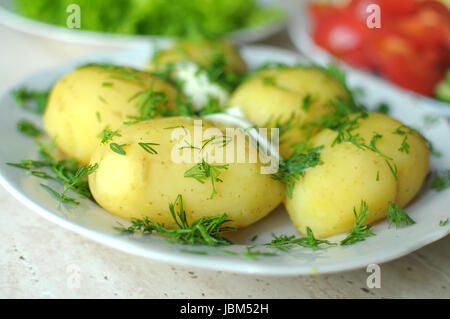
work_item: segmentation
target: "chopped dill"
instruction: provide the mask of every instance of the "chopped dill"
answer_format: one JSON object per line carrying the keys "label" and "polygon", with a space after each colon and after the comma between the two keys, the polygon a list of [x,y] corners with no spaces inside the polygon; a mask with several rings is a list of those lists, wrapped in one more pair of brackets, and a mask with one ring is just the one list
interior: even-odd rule
{"label": "chopped dill", "polygon": [[370,212],[366,202],[362,200],[360,208],[358,214],[355,207],[353,211],[355,218],[355,223],[351,231],[347,236],[347,237],[340,242],[340,246],[350,245],[360,241],[364,241],[368,237],[376,235],[370,230],[371,226],[365,224],[367,216]]}
{"label": "chopped dill", "polygon": [[[178,195],[174,203],[169,203],[169,211],[173,220],[173,226],[168,226],[155,222],[147,217],[140,219],[134,219],[131,226],[125,228],[122,224],[114,229],[126,233],[131,233],[138,232],[151,234],[156,233],[165,236],[167,241],[171,243],[177,243],[187,245],[205,245],[212,246],[229,245],[232,243],[220,233],[231,231],[238,231],[235,227],[224,226],[224,224],[231,222],[225,213],[219,216],[204,217],[204,216],[193,222],[189,223],[184,209],[182,195]],[[174,210],[178,206],[178,211]]]}
{"label": "chopped dill", "polygon": [[158,154],[158,152],[151,146],[157,146],[161,144],[155,143],[138,143],[138,145],[144,149],[147,152],[151,154]]}
{"label": "chopped dill", "polygon": [[277,236],[273,234],[271,235],[275,238],[271,242],[264,245],[267,247],[275,248],[283,251],[287,251],[293,245],[297,245],[315,250],[321,245],[337,245],[336,243],[332,243],[327,240],[319,240],[315,238],[313,233],[311,229],[307,226],[307,237],[296,238],[294,235],[290,236],[284,235]]}
{"label": "chopped dill", "polygon": [[396,228],[400,228],[402,224],[407,225],[411,225],[416,223],[404,210],[395,204],[389,201],[389,205],[388,210],[386,216],[387,222],[388,220],[389,228],[392,224],[396,224]]}
{"label": "chopped dill", "polygon": [[32,122],[26,120],[22,120],[17,123],[17,130],[23,134],[32,137],[36,137],[43,134],[43,131],[39,128],[35,126]]}
{"label": "chopped dill", "polygon": [[202,158],[202,162],[196,164],[191,168],[184,173],[184,177],[189,178],[193,178],[199,182],[204,184],[206,180],[211,179],[212,191],[210,198],[211,200],[217,192],[215,187],[215,183],[220,182],[224,182],[218,177],[221,173],[220,170],[227,170],[229,166],[228,164],[222,165],[211,165]]}

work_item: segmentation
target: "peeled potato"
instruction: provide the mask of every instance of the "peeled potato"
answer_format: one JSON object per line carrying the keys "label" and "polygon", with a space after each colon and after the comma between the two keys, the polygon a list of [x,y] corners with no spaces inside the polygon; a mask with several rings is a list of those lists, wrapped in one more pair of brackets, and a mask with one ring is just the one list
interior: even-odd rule
{"label": "peeled potato", "polygon": [[[384,154],[391,158],[397,167],[398,183],[398,194],[396,200],[397,205],[404,207],[413,199],[420,189],[429,171],[429,152],[427,144],[423,137],[416,131],[404,126],[401,122],[386,115],[377,113],[372,113],[368,118],[360,120],[360,128],[355,130],[355,133],[359,133],[366,141],[370,141],[373,137],[375,132],[383,136],[376,143],[377,148]],[[402,144],[404,140],[408,146],[401,151]],[[400,134],[396,133],[399,128]]]}
{"label": "peeled potato", "polygon": [[325,71],[319,68],[311,67],[286,67],[267,69],[258,72],[237,88],[230,98],[229,105],[240,107],[249,121],[260,127],[276,127],[278,122],[282,124],[291,121],[285,133],[280,130],[280,153],[287,158],[292,152],[291,145],[300,142],[304,142],[310,132],[306,130],[301,130],[300,126],[326,114],[331,112],[334,108],[329,104],[339,97],[345,100],[350,100],[348,92],[342,85]]}
{"label": "peeled potato", "polygon": [[[382,158],[374,152],[361,150],[351,144],[343,143],[330,147],[336,136],[336,132],[329,130],[324,130],[311,139],[311,143],[315,146],[325,145],[320,154],[323,164],[309,169],[303,178],[296,183],[293,191],[292,198],[286,198],[285,206],[295,226],[301,233],[306,235],[306,228],[310,227],[316,237],[323,238],[348,231],[353,227],[355,220],[353,213],[354,208],[359,209],[362,199],[366,202],[371,212],[367,218],[368,224],[384,218],[390,201],[395,201],[397,194],[397,182]],[[377,182],[377,175],[382,176]]]}
{"label": "peeled potato", "polygon": [[[169,202],[174,202],[179,193],[183,196],[188,221],[191,222],[203,216],[216,216],[226,213],[233,222],[229,224],[238,227],[245,227],[262,218],[280,204],[284,195],[282,185],[267,175],[261,174],[261,161],[237,163],[237,151],[232,156],[233,163],[229,163],[228,169],[219,169],[221,181],[214,182],[216,191],[214,195],[210,177],[202,183],[191,177],[184,177],[185,173],[195,165],[194,155],[206,156],[204,152],[208,149],[207,162],[211,165],[223,165],[229,149],[211,141],[204,149],[202,143],[210,136],[225,136],[223,130],[216,127],[210,122],[203,120],[203,126],[195,125],[194,119],[177,117],[150,120],[119,128],[121,136],[114,138],[112,142],[122,145],[126,155],[115,153],[108,144],[99,145],[91,159],[91,165],[96,163],[100,166],[89,178],[89,185],[94,198],[106,210],[121,217],[128,219],[148,217],[156,222],[172,225],[173,221],[168,209]],[[152,147],[157,153],[152,154],[144,150],[138,143],[156,143]],[[248,156],[253,147],[247,143],[244,148],[244,155]],[[197,137],[200,142],[196,149],[189,147],[197,145],[192,141]],[[178,155],[185,156],[186,162],[179,161]],[[231,140],[237,141],[238,135]],[[217,156],[214,162],[211,156]],[[222,156],[217,155],[222,151]]]}
{"label": "peeled potato", "polygon": [[242,73],[247,71],[247,67],[237,50],[229,41],[220,40],[214,41],[195,40],[193,41],[180,41],[173,46],[166,50],[160,51],[149,64],[147,68],[150,71],[161,71],[169,64],[180,62],[188,61],[196,63],[202,66],[207,66],[214,62],[217,57],[223,56],[226,62],[225,69],[228,72],[235,72]]}
{"label": "peeled potato", "polygon": [[[290,216],[299,231],[306,235],[306,227],[310,227],[317,237],[326,237],[351,230],[355,222],[353,211],[354,207],[358,211],[362,199],[367,203],[370,213],[367,217],[367,223],[373,223],[384,218],[390,201],[403,208],[416,196],[424,181],[429,168],[429,151],[423,137],[418,133],[402,125],[402,123],[388,116],[376,113],[358,121],[359,127],[351,131],[352,136],[357,134],[364,139],[364,144],[369,145],[376,134],[381,135],[374,143],[375,147],[383,156],[369,149],[361,149],[349,142],[345,142],[331,146],[337,135],[336,131],[326,130],[322,131],[312,138],[311,143],[315,146],[323,145],[324,149],[320,154],[323,165],[312,167],[294,187],[292,198],[287,198],[285,204]],[[404,140],[407,135],[408,152],[405,151]],[[386,159],[392,168],[387,164]]]}
{"label": "peeled potato", "polygon": [[91,156],[100,140],[98,136],[105,127],[112,129],[122,125],[124,121],[130,121],[129,116],[137,116],[139,107],[135,104],[143,98],[143,94],[136,95],[150,89],[154,92],[163,92],[169,100],[163,103],[165,108],[174,109],[175,105],[174,101],[177,91],[173,86],[149,74],[128,68],[105,65],[92,65],[79,68],[71,72],[60,79],[52,89],[44,116],[44,125],[49,134],[54,138],[59,148],[66,154],[77,159],[83,164],[88,163]]}

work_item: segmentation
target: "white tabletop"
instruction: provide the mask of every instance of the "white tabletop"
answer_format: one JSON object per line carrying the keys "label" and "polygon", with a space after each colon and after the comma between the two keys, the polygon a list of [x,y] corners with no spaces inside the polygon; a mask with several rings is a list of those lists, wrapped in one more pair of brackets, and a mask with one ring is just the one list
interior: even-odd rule
{"label": "white tabletop", "polygon": [[[137,257],[102,245],[59,227],[40,217],[10,195],[4,188],[0,186],[0,298],[235,298],[450,298],[450,236],[397,260],[381,265],[381,288],[368,289],[366,282],[369,273],[364,269],[337,274],[288,277],[265,277],[210,271],[183,267]],[[106,48],[61,43],[18,33],[0,26],[0,91],[5,89],[24,76],[35,71],[60,64],[65,61],[97,51],[104,51]],[[282,33],[270,39],[264,43],[293,48],[286,35]],[[74,272],[79,271],[79,281],[73,281]]]}

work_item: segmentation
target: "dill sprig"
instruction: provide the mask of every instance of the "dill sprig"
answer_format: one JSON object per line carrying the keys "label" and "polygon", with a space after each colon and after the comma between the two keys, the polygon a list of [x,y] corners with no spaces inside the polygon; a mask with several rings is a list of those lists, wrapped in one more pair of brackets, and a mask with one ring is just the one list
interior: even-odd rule
{"label": "dill sprig", "polygon": [[336,127],[337,135],[333,141],[331,145],[332,147],[337,144],[346,143],[350,143],[354,145],[358,148],[362,150],[369,150],[379,155],[384,158],[387,165],[395,179],[398,180],[398,171],[397,167],[392,158],[386,155],[379,150],[376,145],[377,141],[383,136],[381,134],[375,133],[371,140],[369,145],[365,143],[365,139],[358,133],[354,134],[351,132],[358,128],[359,128],[359,120],[367,117],[367,112],[362,112],[351,120],[347,118],[347,121],[343,121]]}
{"label": "dill sprig", "polygon": [[150,143],[152,142],[144,143],[141,142],[137,144],[147,152],[154,155],[159,153],[151,146],[157,146],[161,144],[155,143]]}
{"label": "dill sprig", "polygon": [[450,170],[445,170],[440,173],[435,171],[434,175],[434,179],[431,185],[431,189],[432,188],[439,192],[444,190],[450,187]]}
{"label": "dill sprig", "polygon": [[126,151],[122,148],[127,144],[118,145],[120,144],[114,143],[110,143],[110,149],[114,152],[120,155],[126,155]]}
{"label": "dill sprig", "polygon": [[161,115],[164,116],[171,115],[171,111],[167,109],[167,104],[170,98],[163,92],[157,92],[153,90],[153,86],[149,88],[138,92],[129,99],[129,102],[135,101],[135,105],[138,109],[138,116],[127,116],[133,121],[128,121],[123,124],[133,124],[142,121],[149,120]]}
{"label": "dill sprig", "polygon": [[[89,188],[87,177],[91,174],[98,168],[98,164],[79,167],[77,161],[74,159],[68,159],[57,161],[51,156],[46,146],[40,143],[36,142],[42,160],[23,160],[19,163],[7,163],[7,165],[27,170],[34,176],[45,179],[54,180],[63,185],[63,191],[59,192],[47,185],[41,184],[42,187],[49,191],[62,202],[72,203],[78,205],[79,203],[77,200],[66,195],[69,190],[76,192],[86,198],[92,199],[92,195]],[[43,170],[45,168],[49,169],[54,174],[51,174]]]}
{"label": "dill sprig", "polygon": [[298,151],[294,152],[291,156],[286,159],[280,158],[279,169],[277,173],[272,174],[272,178],[281,182],[284,186],[287,194],[289,198],[292,198],[292,194],[294,187],[296,183],[305,173],[307,169],[323,164],[320,158],[320,152],[323,148],[323,146],[318,146],[320,147],[311,148],[304,151]]}
{"label": "dill sprig", "polygon": [[221,147],[225,147],[231,142],[233,138],[225,135],[219,136],[221,135],[214,135],[216,136],[212,136],[209,138],[202,140],[202,146],[201,150],[203,150],[207,145],[211,143],[213,145],[220,145]]}
{"label": "dill sprig", "polygon": [[228,91],[230,91],[234,89],[238,86],[242,79],[242,74],[238,73],[239,72],[228,71],[229,64],[224,51],[222,50],[217,50],[214,55],[210,62],[206,65],[200,66],[200,69],[206,72],[210,81],[214,83],[217,83],[223,87]]}
{"label": "dill sprig", "polygon": [[336,243],[332,243],[327,240],[320,240],[315,238],[313,233],[311,229],[307,227],[307,237],[296,238],[293,234],[292,236],[288,236],[284,234],[279,236],[272,234],[274,238],[271,242],[264,246],[274,248],[284,251],[288,251],[291,245],[297,245],[315,250],[321,245],[336,245]]}
{"label": "dill sprig", "polygon": [[198,115],[202,117],[203,116],[210,114],[219,113],[223,112],[223,110],[220,104],[220,103],[219,99],[212,96],[211,95],[208,99],[208,101],[203,108],[199,111]]}
{"label": "dill sprig", "polygon": [[269,122],[262,127],[271,127],[276,128],[280,131],[278,131],[278,136],[280,139],[279,144],[287,143],[288,139],[281,139],[287,132],[294,128],[299,126],[299,123],[297,117],[295,113],[291,113],[291,115],[285,120],[281,120],[280,116],[276,119],[274,124],[269,126]]}
{"label": "dill sprig", "polygon": [[22,120],[17,123],[17,130],[23,134],[32,137],[36,137],[42,134],[43,132],[40,128],[36,127],[32,122],[26,120]]}
{"label": "dill sprig", "polygon": [[[169,203],[169,209],[174,225],[168,226],[153,221],[147,217],[140,219],[134,219],[131,226],[127,227],[115,227],[116,230],[127,233],[141,232],[150,234],[155,233],[165,236],[167,240],[172,243],[177,243],[187,245],[196,245],[198,244],[211,246],[228,245],[232,243],[220,233],[231,231],[238,231],[236,227],[223,226],[230,221],[225,213],[219,216],[206,217],[204,216],[190,224],[187,219],[186,213],[184,209],[182,195],[179,194],[174,203]],[[178,211],[174,210],[178,205]]]}
{"label": "dill sprig", "polygon": [[341,246],[353,244],[360,241],[364,241],[368,237],[376,235],[370,231],[371,225],[365,225],[366,220],[367,216],[370,212],[366,202],[362,200],[360,208],[358,214],[355,207],[353,211],[355,218],[355,223],[351,231],[347,236],[347,237],[340,242]]}
{"label": "dill sprig", "polygon": [[50,93],[50,90],[45,90],[41,91],[28,89],[25,86],[20,88],[13,91],[13,95],[17,104],[24,109],[33,113],[41,115],[43,114],[46,108],[48,97]]}
{"label": "dill sprig", "polygon": [[449,222],[449,218],[445,219],[447,220],[442,220],[439,222],[439,226],[442,227],[446,226]]}
{"label": "dill sprig", "polygon": [[302,101],[302,105],[301,107],[305,112],[309,111],[310,107],[310,106],[312,102],[311,94],[307,94],[303,99]]}
{"label": "dill sprig", "polygon": [[212,191],[210,198],[211,200],[216,193],[215,183],[220,182],[224,182],[218,177],[221,173],[220,170],[227,170],[229,166],[228,164],[222,165],[211,165],[204,160],[206,159],[202,159],[202,162],[196,164],[191,168],[184,173],[184,177],[197,179],[196,180],[201,183],[204,184],[206,180],[211,179]]}
{"label": "dill sprig", "polygon": [[403,153],[409,154],[409,150],[410,146],[408,142],[407,143],[408,136],[405,136],[403,140],[402,141],[400,148],[398,150],[401,152],[405,152]]}
{"label": "dill sprig", "polygon": [[389,205],[388,210],[386,214],[386,218],[389,224],[389,228],[393,223],[396,225],[396,228],[400,228],[402,224],[402,223],[406,225],[411,225],[416,223],[404,210],[395,204],[389,201]]}
{"label": "dill sprig", "polygon": [[101,138],[101,144],[105,144],[110,141],[112,141],[114,137],[121,137],[121,135],[118,130],[114,131],[113,132],[110,128],[109,130],[109,126],[106,126],[105,128],[97,137]]}

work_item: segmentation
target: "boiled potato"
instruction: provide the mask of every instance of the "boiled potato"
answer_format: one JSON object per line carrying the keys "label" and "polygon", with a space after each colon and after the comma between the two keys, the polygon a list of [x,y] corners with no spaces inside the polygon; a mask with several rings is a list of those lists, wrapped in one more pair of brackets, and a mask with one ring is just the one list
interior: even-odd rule
{"label": "boiled potato", "polygon": [[138,116],[140,106],[135,103],[142,102],[148,92],[161,92],[167,96],[167,101],[159,102],[159,107],[171,109],[175,109],[175,99],[177,92],[173,86],[149,74],[128,68],[106,65],[90,65],[75,70],[66,75],[57,82],[51,91],[44,117],[44,124],[47,131],[55,140],[58,147],[69,156],[77,159],[83,164],[88,163],[91,156],[99,141],[98,134],[107,127],[113,129],[130,120],[129,116]]}
{"label": "boiled potato", "polygon": [[180,41],[168,49],[158,52],[147,67],[148,70],[157,72],[163,70],[167,65],[175,63],[189,61],[200,65],[206,67],[212,64],[219,57],[223,57],[225,61],[225,70],[228,72],[232,72],[243,73],[247,71],[247,67],[237,50],[229,41],[221,40],[214,41],[194,40],[192,41]]}
{"label": "boiled potato", "polygon": [[196,111],[200,111],[209,104],[213,103],[219,107],[224,107],[228,101],[230,93],[239,83],[243,74],[247,69],[245,64],[235,47],[227,41],[218,40],[220,41],[207,42],[203,40],[195,41],[184,41],[176,43],[173,47],[159,52],[153,59],[148,66],[148,71],[167,74],[172,81],[176,82],[184,94],[189,98],[192,108]]}
{"label": "boiled potato", "polygon": [[348,92],[343,86],[325,71],[319,68],[309,67],[285,67],[281,68],[269,68],[258,72],[237,88],[230,98],[229,105],[240,107],[249,121],[260,127],[280,127],[280,152],[285,158],[292,153],[291,145],[300,142],[304,142],[308,135],[308,130],[301,130],[300,126],[307,123],[330,112],[334,109],[329,103],[339,97],[345,100],[350,100]]}
{"label": "boiled potato", "polygon": [[[196,124],[192,118],[172,117],[151,120],[121,127],[119,131],[122,136],[114,138],[112,142],[122,146],[125,156],[114,152],[108,144],[99,145],[91,159],[91,165],[98,163],[99,167],[89,178],[89,185],[94,198],[106,210],[121,217],[128,219],[148,217],[156,222],[172,225],[173,221],[168,209],[168,202],[174,202],[178,195],[182,194],[188,221],[191,222],[203,216],[216,216],[226,213],[233,222],[229,224],[238,227],[245,227],[264,217],[280,203],[284,195],[282,185],[267,175],[261,174],[262,163],[258,161],[252,162],[236,163],[237,153],[232,154],[228,169],[218,169],[220,181],[214,182],[215,194],[209,177],[202,183],[191,177],[185,177],[186,172],[195,167],[194,156],[206,157],[206,162],[212,165],[224,165],[229,146],[236,147],[232,142],[223,147],[222,140],[218,139],[205,144],[211,137],[224,137],[224,131],[214,126],[211,122],[203,121],[203,126]],[[152,143],[153,153],[146,152],[138,143]],[[245,156],[249,156],[252,147],[247,143],[243,149]],[[238,140],[238,135],[231,140]]]}
{"label": "boiled potato", "polygon": [[[338,133],[327,129],[312,138],[311,142],[313,146],[324,146],[321,156],[322,165],[311,168],[299,182],[294,187],[292,198],[286,199],[286,207],[294,224],[299,231],[306,235],[306,227],[310,227],[317,237],[326,237],[351,230],[355,222],[353,211],[354,207],[358,212],[362,199],[367,203],[370,213],[367,217],[367,223],[373,223],[384,218],[390,201],[404,208],[420,190],[429,169],[429,153],[426,143],[420,134],[402,125],[402,123],[386,115],[374,113],[358,120],[359,127],[351,131],[351,135],[359,135],[365,145],[369,146],[373,144],[379,153],[370,149],[362,149],[348,142],[332,145]],[[403,142],[406,136],[407,147]],[[374,140],[375,135],[379,136]],[[391,167],[387,164],[386,159]]]}
{"label": "boiled potato", "polygon": [[[353,213],[354,207],[358,211],[362,199],[366,202],[371,212],[367,217],[367,221],[371,223],[384,218],[390,201],[394,202],[397,195],[397,182],[382,157],[373,152],[361,150],[351,144],[343,143],[330,147],[336,136],[336,132],[327,129],[317,134],[310,142],[315,146],[325,146],[320,155],[323,164],[309,169],[301,180],[296,183],[291,198],[286,198],[285,206],[295,226],[302,234],[306,235],[306,228],[310,227],[316,237],[323,238],[348,231],[353,227],[355,220]],[[377,182],[377,175],[382,176]]]}
{"label": "boiled potato", "polygon": [[427,144],[423,137],[416,131],[405,126],[399,121],[383,114],[376,113],[370,114],[368,118],[360,120],[360,127],[354,131],[360,134],[366,141],[370,141],[373,137],[375,132],[383,136],[376,142],[376,147],[384,154],[392,158],[397,167],[398,185],[398,194],[396,200],[397,205],[404,207],[413,199],[420,189],[429,171],[429,158],[430,156]]}

